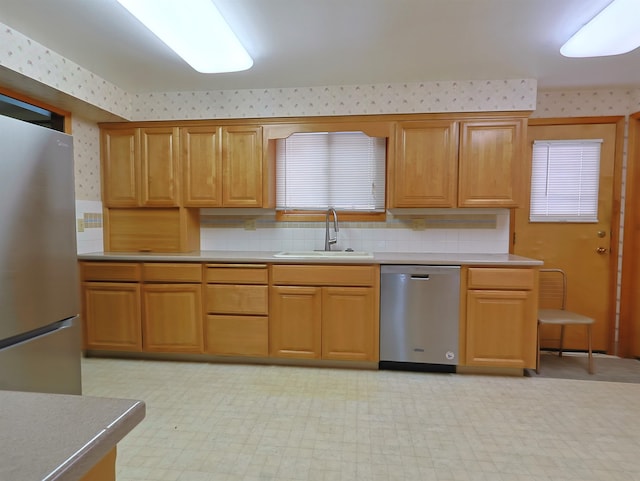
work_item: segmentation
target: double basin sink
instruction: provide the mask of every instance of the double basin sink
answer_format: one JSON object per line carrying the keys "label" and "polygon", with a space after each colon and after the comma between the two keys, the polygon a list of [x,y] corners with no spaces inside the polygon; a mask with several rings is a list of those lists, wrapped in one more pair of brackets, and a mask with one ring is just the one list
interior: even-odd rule
{"label": "double basin sink", "polygon": [[373,258],[373,253],[361,251],[335,251],[313,250],[311,251],[285,251],[274,254],[274,257],[281,258],[351,258],[366,259]]}

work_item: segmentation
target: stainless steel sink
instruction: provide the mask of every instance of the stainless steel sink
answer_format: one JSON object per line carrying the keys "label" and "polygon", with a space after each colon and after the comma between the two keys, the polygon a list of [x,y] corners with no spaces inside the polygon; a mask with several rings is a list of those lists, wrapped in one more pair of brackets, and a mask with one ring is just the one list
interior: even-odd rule
{"label": "stainless steel sink", "polygon": [[321,258],[325,257],[332,258],[373,258],[373,253],[361,251],[325,251],[317,250],[319,251],[312,250],[314,251],[285,251],[274,254],[274,257],[283,258]]}

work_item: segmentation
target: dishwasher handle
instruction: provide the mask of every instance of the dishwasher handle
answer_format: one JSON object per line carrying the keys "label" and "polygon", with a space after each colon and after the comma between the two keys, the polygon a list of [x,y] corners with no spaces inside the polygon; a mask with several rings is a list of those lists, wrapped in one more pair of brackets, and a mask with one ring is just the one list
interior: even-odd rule
{"label": "dishwasher handle", "polygon": [[430,274],[413,274],[410,276],[411,280],[420,280],[425,281],[430,280]]}

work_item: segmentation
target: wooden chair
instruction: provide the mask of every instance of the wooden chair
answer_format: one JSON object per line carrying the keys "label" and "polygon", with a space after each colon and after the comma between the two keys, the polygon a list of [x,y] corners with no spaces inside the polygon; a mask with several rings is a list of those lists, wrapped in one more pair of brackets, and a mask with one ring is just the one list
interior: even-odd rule
{"label": "wooden chair", "polygon": [[592,325],[596,322],[592,318],[570,311],[566,310],[567,285],[566,274],[562,269],[540,269],[539,284],[539,301],[537,335],[537,350],[536,373],[539,373],[540,363],[541,325],[560,325],[559,356],[562,357],[564,334],[565,325],[586,325],[588,342],[588,372],[593,375],[594,371],[592,349]]}

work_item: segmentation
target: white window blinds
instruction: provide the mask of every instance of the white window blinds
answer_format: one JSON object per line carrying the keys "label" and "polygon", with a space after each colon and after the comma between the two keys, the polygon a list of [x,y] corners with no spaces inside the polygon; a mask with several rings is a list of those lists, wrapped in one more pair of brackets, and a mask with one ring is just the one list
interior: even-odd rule
{"label": "white window blinds", "polygon": [[322,132],[320,133],[296,133],[285,139],[278,139],[276,146],[276,208],[280,210],[323,210],[333,206],[336,210],[351,211],[384,211],[385,201],[385,173],[386,139],[370,137],[361,132]]}
{"label": "white window blinds", "polygon": [[597,222],[601,139],[583,140],[535,141],[533,146],[531,188],[530,222]]}

